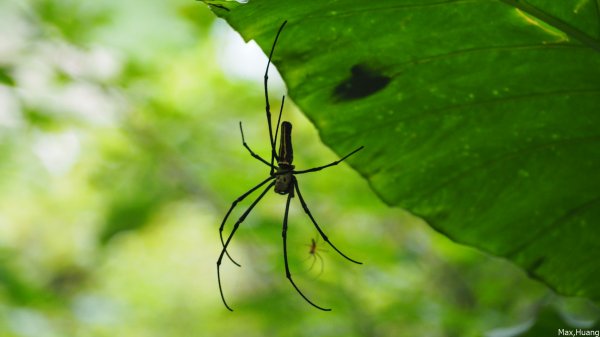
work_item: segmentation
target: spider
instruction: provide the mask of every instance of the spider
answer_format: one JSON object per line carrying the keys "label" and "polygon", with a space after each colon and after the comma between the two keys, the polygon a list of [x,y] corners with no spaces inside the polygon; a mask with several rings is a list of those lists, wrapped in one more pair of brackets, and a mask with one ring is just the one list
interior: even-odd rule
{"label": "spider", "polygon": [[320,252],[325,252],[326,250],[322,248],[319,247],[319,238],[318,236],[315,238],[311,238],[311,243],[307,245],[305,245],[309,247],[309,255],[306,260],[311,259],[312,259],[312,261],[309,268],[308,267],[309,272],[313,268],[317,261],[317,259],[320,263],[320,270],[318,274],[319,277],[323,272],[324,270],[324,263],[323,259],[320,254]]}
{"label": "spider", "polygon": [[[227,310],[234,311],[226,302],[222,289],[220,273],[220,265],[225,254],[236,266],[242,266],[234,260],[226,250],[240,225],[265,194],[273,187],[276,193],[287,196],[283,221],[282,235],[283,241],[283,254],[286,277],[303,299],[316,308],[325,311],[332,310],[319,306],[307,298],[293,281],[288,264],[287,249],[287,242],[288,214],[291,199],[297,194],[303,209],[310,219],[323,240],[344,258],[356,264],[362,264],[341,252],[329,239],[317,223],[310,211],[300,191],[296,175],[318,171],[338,164],[364,148],[361,146],[340,159],[329,164],[308,169],[296,170],[293,164],[293,151],[291,139],[292,123],[285,121],[281,122],[281,118],[285,97],[283,96],[274,137],[271,122],[271,115],[268,94],[268,73],[272,56],[280,34],[288,21],[284,21],[277,33],[270,52],[264,78],[264,90],[266,105],[266,114],[269,131],[271,154],[270,162],[266,160],[251,150],[245,140],[241,121],[239,125],[243,145],[248,151],[250,155],[269,167],[270,171],[269,177],[250,189],[235,200],[227,212],[219,228],[219,233],[222,245],[222,249],[217,261],[217,272],[220,295]],[[225,241],[223,238],[223,232],[226,221],[236,205],[252,193],[268,183],[268,185],[243,213],[235,223],[231,232]],[[275,150],[277,137],[281,126],[281,135],[278,154]]]}

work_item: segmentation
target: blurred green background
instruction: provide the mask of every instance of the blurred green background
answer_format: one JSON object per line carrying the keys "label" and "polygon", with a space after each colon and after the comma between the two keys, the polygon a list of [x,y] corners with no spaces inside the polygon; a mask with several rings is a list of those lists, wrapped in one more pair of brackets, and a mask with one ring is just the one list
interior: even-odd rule
{"label": "blurred green background", "polygon": [[[357,173],[343,165],[298,178],[310,210],[337,247],[365,265],[350,264],[319,241],[319,260],[309,254],[311,240],[317,233],[295,198],[290,214],[288,247],[293,277],[306,295],[320,305],[334,309],[328,313],[311,308],[285,279],[281,241],[281,227],[285,198],[269,192],[242,225],[229,250],[244,267],[238,269],[225,259],[222,269],[224,292],[235,313],[228,312],[219,300],[215,263],[221,248],[217,229],[232,200],[268,176],[268,170],[244,150],[237,123],[243,121],[248,144],[266,158],[269,152],[261,79],[267,59],[254,43],[247,44],[221,20],[217,20],[206,5],[190,1],[147,1],[5,0],[0,1],[0,290],[0,336],[496,336],[532,335],[552,322],[561,327],[590,327],[598,317],[598,309],[585,300],[560,298],[510,263],[451,242],[408,213],[384,206]],[[338,156],[321,144],[316,130],[288,100],[283,117],[294,124],[295,165],[302,169],[334,161]],[[277,110],[285,87],[272,69],[271,92],[273,110]],[[246,200],[231,217],[231,221],[250,203]]]}

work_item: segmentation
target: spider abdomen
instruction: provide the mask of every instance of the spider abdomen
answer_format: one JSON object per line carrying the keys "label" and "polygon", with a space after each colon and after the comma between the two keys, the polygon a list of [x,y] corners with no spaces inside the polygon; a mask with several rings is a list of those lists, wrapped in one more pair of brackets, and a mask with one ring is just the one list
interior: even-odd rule
{"label": "spider abdomen", "polygon": [[279,165],[284,164],[291,165],[293,161],[293,150],[291,136],[292,128],[292,124],[284,120],[281,124],[281,138],[280,142],[278,163]]}

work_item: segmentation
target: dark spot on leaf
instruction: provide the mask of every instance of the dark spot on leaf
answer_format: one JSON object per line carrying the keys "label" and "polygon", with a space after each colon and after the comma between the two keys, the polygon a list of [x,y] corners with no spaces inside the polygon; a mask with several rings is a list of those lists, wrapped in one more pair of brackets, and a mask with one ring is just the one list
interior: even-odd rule
{"label": "dark spot on leaf", "polygon": [[351,76],[338,85],[334,90],[333,96],[335,101],[345,101],[359,99],[373,94],[385,88],[390,82],[391,78],[375,71],[362,64],[357,64],[350,69]]}

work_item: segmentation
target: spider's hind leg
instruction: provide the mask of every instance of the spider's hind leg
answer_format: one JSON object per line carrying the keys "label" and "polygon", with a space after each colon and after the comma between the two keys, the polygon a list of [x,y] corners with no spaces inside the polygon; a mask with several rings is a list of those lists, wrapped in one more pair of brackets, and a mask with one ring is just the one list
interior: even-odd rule
{"label": "spider's hind leg", "polygon": [[328,243],[331,247],[343,257],[352,262],[358,264],[362,264],[362,262],[357,261],[349,257],[340,251],[329,239],[322,230],[314,218],[304,200],[299,189],[298,180],[294,177],[293,182],[294,187],[299,198],[301,203],[302,207],[311,220],[324,241]]}
{"label": "spider's hind leg", "polygon": [[317,308],[324,311],[331,311],[331,309],[321,307],[317,305],[307,298],[300,290],[294,282],[292,278],[288,263],[287,254],[287,224],[289,209],[290,202],[293,195],[293,189],[288,195],[286,203],[285,211],[284,216],[282,233],[283,243],[284,261],[286,276],[292,285],[296,290],[308,303]]}

